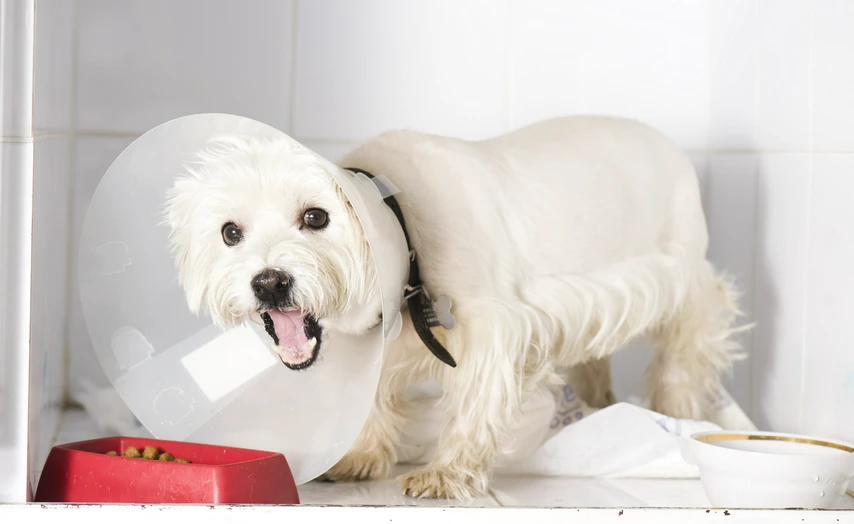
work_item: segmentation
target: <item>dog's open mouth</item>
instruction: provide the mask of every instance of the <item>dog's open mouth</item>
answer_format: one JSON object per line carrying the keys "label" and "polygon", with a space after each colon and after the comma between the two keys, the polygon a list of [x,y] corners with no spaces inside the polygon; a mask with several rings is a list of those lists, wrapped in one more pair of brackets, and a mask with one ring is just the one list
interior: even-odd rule
{"label": "dog's open mouth", "polygon": [[314,363],[320,351],[322,329],[315,318],[298,310],[280,310],[274,309],[261,314],[267,332],[272,338],[282,362],[290,369],[299,370],[306,369]]}

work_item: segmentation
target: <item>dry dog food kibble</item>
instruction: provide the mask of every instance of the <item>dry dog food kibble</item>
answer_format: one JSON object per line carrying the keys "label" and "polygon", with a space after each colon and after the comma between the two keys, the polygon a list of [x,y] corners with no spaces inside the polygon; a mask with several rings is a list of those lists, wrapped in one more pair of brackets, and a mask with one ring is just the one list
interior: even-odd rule
{"label": "dry dog food kibble", "polygon": [[[162,453],[155,447],[147,445],[141,453],[138,448],[129,445],[124,452],[123,457],[130,458],[141,458],[145,460],[155,460],[185,464],[190,464],[191,462],[185,459],[176,459],[171,453]],[[116,451],[109,451],[105,453],[108,456],[120,456]]]}

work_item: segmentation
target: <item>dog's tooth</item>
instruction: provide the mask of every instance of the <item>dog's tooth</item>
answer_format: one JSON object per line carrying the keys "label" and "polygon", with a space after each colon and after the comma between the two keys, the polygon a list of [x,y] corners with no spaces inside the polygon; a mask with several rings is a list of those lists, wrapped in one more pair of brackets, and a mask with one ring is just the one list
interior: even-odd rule
{"label": "dog's tooth", "polygon": [[309,349],[312,350],[316,347],[317,343],[317,339],[316,337],[309,340],[308,341]]}

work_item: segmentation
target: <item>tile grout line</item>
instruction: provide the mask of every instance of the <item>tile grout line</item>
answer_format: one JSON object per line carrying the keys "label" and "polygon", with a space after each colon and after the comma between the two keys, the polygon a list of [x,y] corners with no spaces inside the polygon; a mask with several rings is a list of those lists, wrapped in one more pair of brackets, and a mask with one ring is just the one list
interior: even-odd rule
{"label": "tile grout line", "polygon": [[0,143],[33,143],[53,139],[73,138],[74,134],[72,131],[65,132],[61,132],[57,132],[41,133],[40,134],[25,136],[4,136],[0,137]]}
{"label": "tile grout line", "polygon": [[[21,316],[25,316],[27,325],[23,333],[27,338],[25,345],[26,351],[26,386],[24,403],[26,407],[24,415],[24,468],[27,491],[27,502],[31,498],[30,491],[35,491],[32,481],[32,463],[38,455],[40,444],[39,439],[30,434],[29,426],[32,421],[34,402],[32,374],[33,368],[33,289],[34,283],[33,278],[35,242],[33,236],[35,220],[34,207],[35,175],[35,146],[33,145],[27,153],[29,164],[24,168],[29,172],[21,174],[21,178],[28,178],[27,188],[29,223],[28,240],[25,244],[24,252],[29,251],[25,278],[30,281],[22,283],[27,290],[25,310]],[[25,60],[29,62],[29,75],[30,89],[23,97],[29,97],[29,139],[31,144],[34,127],[33,117],[34,113],[35,39],[36,1],[32,0],[28,3],[32,9],[31,13],[32,19],[28,22],[29,36],[25,51]],[[45,416],[45,399],[41,397],[41,405],[37,406],[38,412],[38,424],[42,423]],[[46,384],[42,384],[42,394]],[[48,355],[44,354],[45,362]]]}
{"label": "tile grout line", "polygon": [[[751,104],[752,108],[750,126],[753,137],[756,135],[757,105],[759,90],[759,68],[758,64],[759,46],[759,9],[758,0],[753,0],[748,6],[749,12],[748,19],[751,14],[754,21],[753,34],[753,50],[751,58],[752,74]],[[760,225],[759,206],[762,201],[760,194],[761,186],[759,178],[761,176],[758,157],[755,163],[754,171],[756,176],[754,202],[754,257],[753,272],[752,315],[755,322],[756,316],[756,297],[758,296],[757,281],[759,266],[759,239]],[[752,345],[751,349],[752,353],[749,366],[749,416],[755,417],[758,407],[754,395],[756,388],[753,372],[754,368],[752,363],[756,356],[756,336],[757,330],[753,328],[751,335]]]}
{"label": "tile grout line", "polygon": [[[690,155],[706,155],[710,156],[723,155],[753,155],[758,156],[781,155],[838,155],[843,156],[854,155],[854,149],[850,150],[791,150],[759,149],[755,150],[747,149],[724,149],[716,150],[680,148],[683,153]],[[20,137],[14,136],[0,137],[0,142],[28,142],[51,138],[74,138],[78,137],[97,138],[137,138],[147,131],[77,130],[71,130],[67,132],[39,134],[31,137]],[[297,140],[301,142],[309,142],[333,146],[353,146],[362,142],[365,138],[328,138],[292,135]]]}
{"label": "tile grout line", "polygon": [[[123,131],[101,130],[87,130],[75,129],[74,134],[78,137],[109,138],[109,137],[118,138],[137,138],[143,134],[148,130],[138,131]],[[74,118],[76,119],[76,113]]]}
{"label": "tile grout line", "polygon": [[[755,323],[757,311],[756,303],[758,294],[757,283],[759,271],[759,246],[760,224],[759,206],[761,201],[760,195],[761,187],[760,181],[759,162],[758,157],[752,164],[751,171],[754,177],[753,222],[753,230],[751,280],[751,308],[750,312],[751,320]],[[756,335],[757,331],[754,327],[749,334],[750,347],[747,361],[748,383],[748,398],[747,413],[748,417],[754,417],[756,412],[754,404],[755,381],[753,375],[754,368],[753,363],[756,357]]]}
{"label": "tile grout line", "polygon": [[79,56],[78,4],[76,0],[72,0],[70,22],[72,31],[71,38],[72,68],[69,80],[71,93],[70,114],[71,135],[69,139],[69,151],[67,167],[69,178],[69,188],[66,233],[67,237],[66,252],[66,264],[64,322],[64,340],[62,364],[62,378],[63,382],[62,403],[64,409],[70,404],[71,380],[72,325],[71,318],[74,275],[72,270],[74,266],[73,257],[75,242],[73,236],[74,231],[73,220],[76,209],[76,190],[78,178],[77,174],[78,102]]}

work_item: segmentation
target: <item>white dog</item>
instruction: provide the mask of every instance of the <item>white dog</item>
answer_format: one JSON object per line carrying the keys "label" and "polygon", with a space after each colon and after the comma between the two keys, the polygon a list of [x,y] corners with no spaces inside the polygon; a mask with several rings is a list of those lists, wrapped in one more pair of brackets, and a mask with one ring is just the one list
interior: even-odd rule
{"label": "white dog", "polygon": [[[648,335],[658,351],[647,373],[652,408],[673,417],[705,418],[720,387],[720,376],[742,354],[732,339],[736,309],[733,289],[706,260],[708,237],[695,171],[686,156],[661,134],[637,122],[606,117],[571,117],[546,121],[479,143],[406,131],[387,132],[354,150],[341,165],[387,176],[400,190],[398,199],[425,284],[431,295],[452,297],[457,327],[433,332],[456,360],[457,368],[448,367],[426,350],[406,314],[402,335],[389,347],[373,411],[354,447],[326,476],[332,479],[373,479],[389,474],[406,424],[406,389],[414,383],[431,378],[443,383],[445,418],[437,453],[430,463],[401,477],[403,492],[416,497],[469,498],[484,493],[496,458],[504,450],[511,425],[527,392],[556,378],[556,370],[572,366],[573,385],[589,404],[600,407],[612,402],[608,356],[636,337]],[[168,218],[180,281],[192,310],[206,312],[222,327],[236,326],[252,315],[261,314],[283,363],[296,370],[313,365],[328,329],[360,334],[378,325],[381,313],[377,276],[361,226],[333,178],[312,156],[278,142],[235,139],[214,144],[191,174],[177,181],[168,198]]]}

